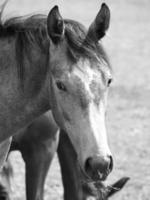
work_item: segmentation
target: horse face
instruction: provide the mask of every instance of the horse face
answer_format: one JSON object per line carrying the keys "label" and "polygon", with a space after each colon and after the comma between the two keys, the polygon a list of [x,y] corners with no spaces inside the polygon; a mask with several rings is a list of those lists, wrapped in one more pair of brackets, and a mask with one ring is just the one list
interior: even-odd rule
{"label": "horse face", "polygon": [[[110,69],[104,59],[98,59],[93,60],[90,58],[81,56],[76,62],[72,62],[68,59],[67,48],[67,42],[64,38],[63,40],[65,29],[63,21],[56,6],[50,13],[48,17],[48,32],[52,42],[50,49],[51,82],[51,88],[52,108],[53,114],[59,126],[67,132],[77,154],[77,157],[82,170],[91,178],[95,180],[104,180],[112,169],[112,157],[107,142],[105,123],[105,112],[107,93],[108,88],[111,77]],[[98,27],[92,24],[90,28],[89,27],[88,37],[94,38],[93,42],[97,42],[101,36],[97,35],[93,35],[94,31],[92,27]],[[98,13],[98,17],[105,13],[103,9],[109,9],[103,5],[100,11],[101,15]],[[96,17],[96,23],[98,21]]]}

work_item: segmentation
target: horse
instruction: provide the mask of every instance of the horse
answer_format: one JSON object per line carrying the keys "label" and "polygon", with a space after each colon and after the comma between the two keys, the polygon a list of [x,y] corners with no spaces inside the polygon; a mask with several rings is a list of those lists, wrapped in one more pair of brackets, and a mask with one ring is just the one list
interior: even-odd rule
{"label": "horse", "polygon": [[55,120],[61,130],[65,130],[69,137],[77,154],[79,165],[86,178],[94,181],[105,180],[113,168],[113,159],[108,145],[106,133],[105,120],[106,101],[108,89],[112,80],[112,70],[108,58],[100,41],[104,36],[109,27],[110,17],[110,11],[107,5],[103,3],[95,19],[88,30],[77,21],[63,19],[59,11],[58,6],[54,6],[50,11],[48,16],[34,15],[34,16],[10,18],[0,25],[0,92],[0,166],[2,166],[7,155],[9,149],[12,136],[28,125],[37,117],[51,109]]}
{"label": "horse", "polygon": [[[123,187],[127,180],[125,177],[119,180],[115,185],[111,186],[105,186],[101,181],[98,185],[88,182],[88,183],[84,181],[83,176],[80,170],[76,157],[76,153],[69,139],[68,135],[64,132],[59,136],[58,127],[54,120],[51,112],[49,111],[32,122],[29,126],[24,129],[18,134],[14,136],[11,145],[10,152],[15,150],[19,150],[25,163],[26,187],[26,194],[27,200],[39,200],[37,199],[43,200],[44,188],[45,179],[52,160],[58,146],[58,153],[62,174],[63,183],[64,187],[64,199],[67,200],[73,199],[78,200],[86,200],[91,197],[99,200],[106,199],[113,191],[114,193]],[[8,162],[4,169],[8,169],[3,171],[3,181],[1,181],[2,185],[4,189],[0,193],[0,199],[5,196],[5,199],[8,199],[10,193],[5,191],[10,191],[10,176],[12,173],[12,168]],[[11,173],[6,173],[6,171],[10,171]],[[6,182],[8,184],[3,184]]]}

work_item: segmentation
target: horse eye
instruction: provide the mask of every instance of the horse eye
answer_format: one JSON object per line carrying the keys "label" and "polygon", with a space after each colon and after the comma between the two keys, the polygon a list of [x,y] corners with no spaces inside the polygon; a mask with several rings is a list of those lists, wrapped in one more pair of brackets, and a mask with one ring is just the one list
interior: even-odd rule
{"label": "horse eye", "polygon": [[56,84],[58,89],[63,91],[67,91],[67,90],[65,86],[62,82],[58,81]]}
{"label": "horse eye", "polygon": [[112,78],[109,78],[107,84],[108,88],[112,82]]}

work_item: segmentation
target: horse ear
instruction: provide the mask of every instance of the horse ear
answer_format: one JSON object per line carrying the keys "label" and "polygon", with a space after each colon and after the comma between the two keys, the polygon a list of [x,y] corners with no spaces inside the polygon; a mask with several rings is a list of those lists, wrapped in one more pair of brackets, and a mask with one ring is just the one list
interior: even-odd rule
{"label": "horse ear", "polygon": [[110,19],[110,11],[108,6],[104,3],[101,6],[101,7],[94,21],[91,25],[88,32],[88,37],[94,41],[96,42],[100,40],[104,36],[106,32],[109,27]]}
{"label": "horse ear", "polygon": [[107,197],[109,197],[113,195],[117,192],[121,190],[130,178],[128,177],[124,177],[122,178],[112,185],[110,186],[108,186],[107,191]]}
{"label": "horse ear", "polygon": [[54,44],[58,44],[58,42],[62,40],[64,36],[64,29],[65,31],[64,25],[64,21],[59,12],[58,6],[54,6],[50,12],[49,13],[47,19],[47,28],[49,37],[50,37]]}

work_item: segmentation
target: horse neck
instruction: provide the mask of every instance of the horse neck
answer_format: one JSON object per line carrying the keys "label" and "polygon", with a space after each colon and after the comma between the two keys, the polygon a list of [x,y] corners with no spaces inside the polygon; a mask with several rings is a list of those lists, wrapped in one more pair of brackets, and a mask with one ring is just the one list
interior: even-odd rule
{"label": "horse neck", "polygon": [[[35,118],[45,112],[49,109],[48,92],[48,76],[42,77],[41,66],[44,62],[44,56],[39,54],[33,55],[36,52],[32,50],[31,53],[30,58],[25,57],[24,61],[25,69],[25,73],[24,88],[21,88],[21,80],[19,80],[18,75],[16,56],[16,50],[15,52],[16,44],[16,37],[10,37],[8,38],[0,38],[0,97],[0,141],[2,141],[10,136],[14,134],[20,129],[24,127],[30,123]],[[35,87],[36,89],[38,83],[41,84],[39,90],[35,92],[37,94],[30,94],[34,92]],[[36,80],[36,76],[38,77]],[[43,78],[42,82],[41,78]]]}

